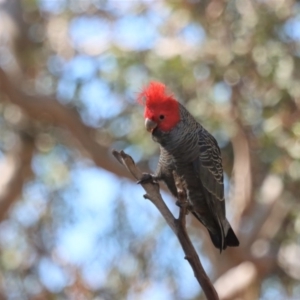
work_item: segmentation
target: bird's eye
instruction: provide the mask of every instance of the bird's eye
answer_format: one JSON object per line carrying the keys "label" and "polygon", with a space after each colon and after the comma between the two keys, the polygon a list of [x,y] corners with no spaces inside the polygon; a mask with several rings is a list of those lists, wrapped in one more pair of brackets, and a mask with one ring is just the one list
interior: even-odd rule
{"label": "bird's eye", "polygon": [[164,118],[164,115],[160,115],[159,118],[161,120],[165,119]]}

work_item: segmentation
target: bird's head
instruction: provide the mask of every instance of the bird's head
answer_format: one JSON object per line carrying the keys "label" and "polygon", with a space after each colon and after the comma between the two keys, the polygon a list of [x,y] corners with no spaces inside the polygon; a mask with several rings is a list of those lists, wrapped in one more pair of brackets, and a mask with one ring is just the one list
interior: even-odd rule
{"label": "bird's head", "polygon": [[138,97],[138,102],[145,106],[144,114],[145,122],[145,126],[148,132],[152,132],[156,129],[159,129],[164,132],[168,132],[173,129],[180,120],[179,107],[179,103],[174,99],[173,95],[167,92],[164,84],[157,82],[150,82],[148,86],[144,88]]}

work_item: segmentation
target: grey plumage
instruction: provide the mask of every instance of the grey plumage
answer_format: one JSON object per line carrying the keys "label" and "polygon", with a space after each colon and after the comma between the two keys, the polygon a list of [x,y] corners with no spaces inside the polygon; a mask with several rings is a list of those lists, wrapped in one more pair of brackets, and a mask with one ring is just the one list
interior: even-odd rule
{"label": "grey plumage", "polygon": [[221,251],[228,246],[238,246],[239,242],[229,224],[225,215],[224,187],[223,180],[223,173],[221,153],[215,138],[204,128],[200,125],[184,107],[178,103],[180,114],[180,120],[172,130],[165,132],[156,127],[152,133],[153,140],[159,143],[161,152],[157,169],[155,179],[164,181],[174,196],[177,197],[177,192],[172,172],[176,170],[177,174],[182,178],[187,189],[188,199],[191,205],[191,211],[194,215],[208,230],[213,243]]}

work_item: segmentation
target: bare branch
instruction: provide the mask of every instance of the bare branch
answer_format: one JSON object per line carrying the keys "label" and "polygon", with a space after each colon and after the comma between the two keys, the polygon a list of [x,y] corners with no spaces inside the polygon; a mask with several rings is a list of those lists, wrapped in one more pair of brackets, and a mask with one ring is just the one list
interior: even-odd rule
{"label": "bare branch", "polygon": [[[185,217],[187,209],[186,202],[187,202],[184,188],[179,177],[175,174],[176,185],[179,191],[179,203],[182,204],[180,212],[179,219],[174,218],[173,214],[172,214],[162,198],[157,184],[149,183],[142,184],[142,185],[146,192],[145,198],[149,199],[157,208],[160,212],[177,237],[183,249],[186,258],[190,264],[194,272],[194,275],[202,288],[204,293],[209,300],[218,300],[219,298],[217,293],[210,280],[204,270],[197,253],[192,244],[186,231],[185,222]],[[132,158],[123,151],[119,152],[113,149],[113,154],[120,163],[126,167],[136,180],[139,180],[143,174],[136,166]]]}
{"label": "bare branch", "polygon": [[[0,195],[0,222],[6,217],[7,213],[17,197],[21,194],[24,182],[32,175],[31,164],[32,157],[34,152],[34,142],[32,138],[26,134],[22,132],[20,142],[20,146],[15,154],[12,159],[12,173],[9,180],[5,185],[1,186]],[[2,169],[2,176],[4,176],[5,172],[4,173]]]}
{"label": "bare branch", "polygon": [[20,107],[28,116],[34,120],[38,120],[67,130],[75,139],[83,149],[83,154],[90,157],[96,165],[118,176],[130,178],[129,174],[124,169],[119,167],[119,165],[113,162],[107,148],[97,143],[92,136],[95,131],[82,123],[79,117],[75,112],[60,104],[54,97],[36,96],[28,95],[24,93],[14,85],[12,83],[5,72],[0,67],[0,92],[4,93],[10,102]]}
{"label": "bare branch", "polygon": [[258,272],[255,266],[252,262],[246,261],[231,269],[224,274],[215,282],[215,286],[220,296],[220,299],[224,300],[235,299],[239,297],[243,292],[248,291],[249,293],[249,288],[254,281],[257,280]]}
{"label": "bare branch", "polygon": [[234,221],[236,229],[240,227],[241,220],[243,215],[248,208],[251,204],[252,188],[252,180],[250,151],[249,146],[249,142],[242,122],[239,117],[240,115],[238,105],[238,99],[240,98],[239,87],[234,87],[233,92],[231,110],[231,115],[235,122],[236,128],[236,132],[235,136],[231,140],[233,148],[234,154],[233,179],[234,184],[233,197],[233,206],[235,210],[235,219]]}

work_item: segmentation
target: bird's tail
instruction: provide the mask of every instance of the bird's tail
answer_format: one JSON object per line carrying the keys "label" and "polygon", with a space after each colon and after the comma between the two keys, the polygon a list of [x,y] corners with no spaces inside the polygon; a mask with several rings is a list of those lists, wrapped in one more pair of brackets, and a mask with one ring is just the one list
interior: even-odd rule
{"label": "bird's tail", "polygon": [[231,227],[230,227],[228,231],[225,239],[225,243],[228,245],[226,246],[235,247],[239,246],[239,241]]}
{"label": "bird's tail", "polygon": [[229,227],[226,234],[224,241],[222,243],[222,238],[223,236],[221,231],[224,228],[220,229],[220,232],[214,233],[212,233],[209,231],[210,236],[213,243],[216,248],[220,249],[220,253],[223,249],[224,250],[228,247],[226,246],[235,247],[239,246],[239,241],[234,232],[228,223]]}

